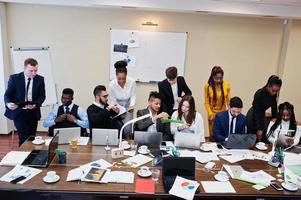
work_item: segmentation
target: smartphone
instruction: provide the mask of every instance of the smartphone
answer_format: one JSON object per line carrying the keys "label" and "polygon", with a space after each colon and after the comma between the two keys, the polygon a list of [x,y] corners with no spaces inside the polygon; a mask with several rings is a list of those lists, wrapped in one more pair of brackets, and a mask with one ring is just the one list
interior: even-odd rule
{"label": "smartphone", "polygon": [[271,184],[270,184],[274,189],[278,191],[282,191],[283,189],[280,185],[275,182],[271,182]]}
{"label": "smartphone", "polygon": [[223,149],[223,146],[221,144],[217,144],[218,149]]}

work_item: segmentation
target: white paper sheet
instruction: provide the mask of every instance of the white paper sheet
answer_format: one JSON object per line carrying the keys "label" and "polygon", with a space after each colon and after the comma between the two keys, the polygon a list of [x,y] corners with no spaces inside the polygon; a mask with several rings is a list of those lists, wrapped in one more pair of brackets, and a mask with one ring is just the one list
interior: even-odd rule
{"label": "white paper sheet", "polygon": [[89,141],[89,137],[80,137],[78,138],[77,139],[77,145],[83,146],[87,145]]}
{"label": "white paper sheet", "polygon": [[69,171],[67,176],[66,181],[72,181],[81,180],[82,176],[83,178],[84,172],[80,167],[73,169]]}
{"label": "white paper sheet", "polygon": [[229,163],[233,163],[238,162],[245,159],[246,158],[235,156],[230,155],[226,155],[224,156],[220,156],[220,158],[221,158],[229,162]]}
{"label": "white paper sheet", "polygon": [[184,150],[180,150],[180,156],[183,157],[195,157],[198,162],[202,163],[206,163],[210,161],[215,161],[219,160],[219,159],[215,153],[207,152],[202,152],[194,150],[195,151]]}
{"label": "white paper sheet", "polygon": [[246,171],[244,170],[240,176],[239,179],[246,181],[251,183],[258,184],[265,186],[269,186],[271,181],[275,180],[275,178],[262,170],[256,171],[257,172],[252,172]]}
{"label": "white paper sheet", "polygon": [[230,182],[226,182],[210,181],[201,181],[201,183],[206,193],[237,193]]}
{"label": "white paper sheet", "polygon": [[199,183],[196,181],[186,179],[179,176],[177,176],[173,185],[169,192],[169,194],[171,194],[178,197],[189,200],[192,200],[198,187],[199,187]]}
{"label": "white paper sheet", "polygon": [[18,184],[22,184],[29,180],[41,172],[42,170],[37,169],[35,168],[18,165],[16,165],[13,169],[6,174],[0,178],[0,181],[10,182],[15,179],[21,176],[25,176],[27,178],[20,181],[18,183]]}
{"label": "white paper sheet", "polygon": [[124,183],[133,184],[134,182],[134,176],[135,176],[133,172],[119,171],[113,171],[107,170],[107,171],[102,179],[102,182],[111,183]]}
{"label": "white paper sheet", "polygon": [[138,154],[134,156],[126,159],[122,160],[122,163],[124,163],[130,166],[135,168],[143,165],[153,160],[149,157],[141,154]]}
{"label": "white paper sheet", "polygon": [[105,160],[104,159],[100,159],[100,160],[93,161],[84,165],[80,166],[81,170],[85,172],[83,173],[87,173],[87,171],[89,171],[91,167],[99,168],[104,169],[108,169],[106,168],[112,167],[112,164],[111,164]]}
{"label": "white paper sheet", "polygon": [[124,154],[126,156],[131,156],[129,157],[135,156],[136,152],[137,151],[126,151],[125,149]]}
{"label": "white paper sheet", "polygon": [[21,165],[26,158],[27,158],[30,153],[31,152],[23,151],[12,151],[8,153],[7,153],[1,161],[0,163],[1,167],[2,165],[5,166],[10,166]]}

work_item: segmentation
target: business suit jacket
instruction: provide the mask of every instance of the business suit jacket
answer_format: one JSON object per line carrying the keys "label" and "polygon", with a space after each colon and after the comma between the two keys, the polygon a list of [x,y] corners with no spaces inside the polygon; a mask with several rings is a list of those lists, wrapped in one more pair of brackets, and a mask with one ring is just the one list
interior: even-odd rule
{"label": "business suit jacket", "polygon": [[[8,86],[4,96],[5,105],[10,102],[17,103],[24,102],[25,100],[25,79],[24,72],[19,73],[11,75],[8,82]],[[37,108],[34,109],[37,121],[38,120],[42,117],[41,116],[40,108],[46,97],[45,94],[45,88],[44,77],[40,76],[41,75],[37,75],[33,78],[32,95],[32,101],[37,103],[36,106]],[[23,109],[19,107],[15,110],[13,111],[9,109],[6,106],[5,116],[10,119],[12,120],[17,119],[19,114],[21,113]]]}
{"label": "business suit jacket", "polygon": [[[162,109],[168,113],[171,116],[173,112],[173,109],[175,102],[173,95],[171,86],[167,79],[164,80],[158,83],[159,92],[161,96],[162,100]],[[178,96],[179,97],[181,97],[183,91],[185,94],[186,95],[192,95],[192,93],[185,81],[184,77],[180,76],[177,77]]]}
{"label": "business suit jacket", "polygon": [[[227,138],[229,134],[229,115],[228,111],[224,111],[217,114],[214,121],[213,134],[214,138],[216,142],[220,142],[225,141],[225,138]],[[246,132],[246,126],[247,122],[246,117],[242,114],[241,114],[237,116],[235,128],[235,133],[241,134]]]}
{"label": "business suit jacket", "polygon": [[[156,127],[157,131],[162,133],[163,135],[163,140],[172,140],[172,136],[170,130],[170,123],[161,123],[161,121],[162,120],[158,119],[156,121]],[[137,122],[136,121],[135,129],[139,131],[147,131],[148,127],[154,124],[151,118],[151,117],[147,118],[146,118]],[[138,117],[149,114],[149,110],[147,107],[146,109],[138,110],[137,113],[137,117]]]}

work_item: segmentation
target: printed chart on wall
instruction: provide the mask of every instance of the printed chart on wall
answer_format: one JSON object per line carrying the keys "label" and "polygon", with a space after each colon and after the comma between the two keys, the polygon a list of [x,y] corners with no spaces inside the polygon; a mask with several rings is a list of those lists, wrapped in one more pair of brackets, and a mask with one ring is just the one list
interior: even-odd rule
{"label": "printed chart on wall", "polygon": [[115,72],[114,63],[120,60],[125,60],[128,64],[127,68],[128,70],[128,75],[135,79],[136,81],[145,82],[157,82],[165,79],[165,69],[170,66],[177,66],[179,75],[184,75],[185,59],[186,49],[187,33],[163,32],[152,32],[131,30],[111,29],[110,32],[110,40],[111,44],[110,53],[110,80],[115,79]]}

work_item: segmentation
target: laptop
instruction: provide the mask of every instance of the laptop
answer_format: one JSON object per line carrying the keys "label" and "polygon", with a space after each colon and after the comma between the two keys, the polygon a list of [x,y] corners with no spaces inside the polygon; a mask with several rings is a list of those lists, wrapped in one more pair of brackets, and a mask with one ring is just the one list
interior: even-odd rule
{"label": "laptop", "polygon": [[58,144],[69,144],[71,140],[79,138],[81,134],[81,128],[79,127],[73,127],[71,128],[62,128],[54,129],[54,133],[56,133],[58,130],[59,136]]}
{"label": "laptop", "polygon": [[119,133],[118,129],[92,129],[92,145],[104,145],[117,146],[119,141],[118,142],[118,137]]}
{"label": "laptop", "polygon": [[255,145],[257,137],[256,138],[256,134],[250,134],[244,133],[242,134],[229,134],[228,139],[224,144],[227,149],[249,149]]}
{"label": "laptop", "polygon": [[57,131],[55,135],[49,143],[48,150],[32,150],[31,152],[23,162],[22,165],[33,167],[48,167],[48,166],[51,162],[53,159],[55,155],[55,150],[57,149],[58,145],[59,135]]}
{"label": "laptop", "polygon": [[163,158],[162,169],[162,174],[164,189],[167,194],[173,185],[177,175],[190,180],[195,180],[195,158],[193,157],[165,157]]}
{"label": "laptop", "polygon": [[135,131],[134,134],[134,141],[138,146],[145,145],[149,147],[149,148],[153,148],[160,149],[160,147],[162,139],[162,133],[160,132],[151,132],[139,131]]}
{"label": "laptop", "polygon": [[200,149],[201,138],[199,134],[190,133],[176,132],[175,131],[174,142],[176,147],[188,148],[195,149]]}

